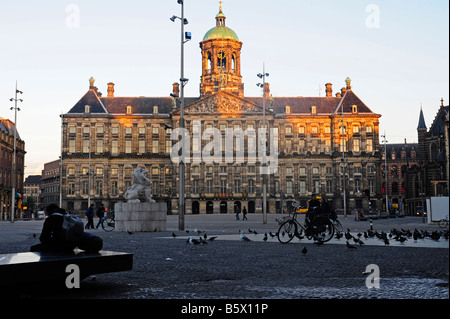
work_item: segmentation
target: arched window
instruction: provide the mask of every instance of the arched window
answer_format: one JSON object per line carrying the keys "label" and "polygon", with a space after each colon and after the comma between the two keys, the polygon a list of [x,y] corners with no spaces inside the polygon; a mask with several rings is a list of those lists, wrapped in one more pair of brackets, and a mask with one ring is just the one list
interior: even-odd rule
{"label": "arched window", "polygon": [[210,73],[210,71],[212,66],[212,61],[211,63],[212,59],[211,56],[211,52],[208,52],[207,55],[207,71],[208,69]]}
{"label": "arched window", "polygon": [[235,73],[236,69],[236,55],[237,54],[233,53],[232,58],[232,72]]}

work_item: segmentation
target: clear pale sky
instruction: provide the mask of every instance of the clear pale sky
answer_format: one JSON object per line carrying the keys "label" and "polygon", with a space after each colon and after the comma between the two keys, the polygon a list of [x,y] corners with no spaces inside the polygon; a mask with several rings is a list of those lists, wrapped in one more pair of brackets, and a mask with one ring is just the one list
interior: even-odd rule
{"label": "clear pale sky", "polygon": [[[256,74],[261,72],[265,62],[273,96],[325,96],[324,84],[328,82],[333,84],[333,94],[343,87],[347,76],[351,77],[353,91],[375,112],[381,114],[380,134],[386,131],[388,143],[417,142],[417,126],[421,103],[428,128],[437,113],[442,97],[446,106],[449,102],[449,0],[304,0],[223,0],[223,11],[227,18],[226,25],[235,31],[243,43],[242,54],[242,72],[246,96],[261,96]],[[100,91],[106,96],[108,81],[115,82],[115,96],[168,96],[180,74],[180,22],[173,23],[168,19],[173,15],[180,15],[180,7],[175,0],[130,0],[126,1],[86,0],[2,0],[0,4],[0,116],[14,120],[14,111],[10,110],[16,81],[23,92],[17,124],[20,136],[26,142],[25,174],[40,174],[44,163],[58,159],[60,152],[60,114],[68,112],[89,88],[88,79],[93,76]],[[190,79],[186,89],[186,96],[198,96],[201,71],[201,57],[199,43],[207,31],[214,26],[220,3],[215,0],[185,0],[185,15],[189,22],[185,30],[192,32],[192,41],[185,44],[185,76]]]}

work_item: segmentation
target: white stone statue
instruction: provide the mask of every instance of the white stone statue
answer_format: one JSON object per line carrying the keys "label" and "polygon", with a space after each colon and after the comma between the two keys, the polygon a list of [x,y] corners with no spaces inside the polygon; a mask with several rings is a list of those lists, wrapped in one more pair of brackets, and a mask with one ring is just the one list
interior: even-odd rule
{"label": "white stone statue", "polygon": [[152,199],[151,190],[152,182],[147,176],[148,171],[144,168],[140,167],[134,170],[133,175],[133,186],[129,187],[124,196],[127,202],[131,203],[136,202],[140,202],[142,197],[144,202],[156,202]]}

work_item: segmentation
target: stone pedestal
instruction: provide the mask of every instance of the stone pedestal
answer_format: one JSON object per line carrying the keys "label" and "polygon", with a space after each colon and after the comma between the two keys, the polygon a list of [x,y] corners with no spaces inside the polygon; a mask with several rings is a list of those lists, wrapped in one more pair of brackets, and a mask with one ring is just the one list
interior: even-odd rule
{"label": "stone pedestal", "polygon": [[167,227],[167,203],[161,202],[156,203],[152,202],[140,202],[136,203],[116,203],[115,222],[115,231],[148,232],[159,232],[166,231]]}

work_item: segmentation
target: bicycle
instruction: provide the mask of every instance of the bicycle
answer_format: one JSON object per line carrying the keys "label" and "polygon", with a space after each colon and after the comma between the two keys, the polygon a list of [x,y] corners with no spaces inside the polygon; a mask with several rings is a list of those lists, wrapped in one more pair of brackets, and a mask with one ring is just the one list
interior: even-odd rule
{"label": "bicycle", "polygon": [[115,215],[113,212],[112,217],[108,217],[104,218],[103,223],[103,229],[108,232],[114,230],[115,226]]}
{"label": "bicycle", "polygon": [[311,209],[306,213],[311,215],[305,216],[305,222],[303,226],[297,219],[297,216],[305,211],[301,206],[295,206],[293,202],[294,211],[292,214],[280,221],[280,226],[277,233],[277,237],[280,243],[285,244],[289,243],[294,237],[300,238],[299,228],[303,231],[308,239],[313,239],[321,243],[327,242],[333,238],[335,232],[335,228],[333,222],[328,215],[318,213],[318,208],[316,207]]}
{"label": "bicycle", "polygon": [[449,227],[449,223],[448,216],[445,218],[447,219],[443,219],[439,220],[438,225],[442,228],[447,228]]}

